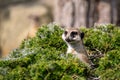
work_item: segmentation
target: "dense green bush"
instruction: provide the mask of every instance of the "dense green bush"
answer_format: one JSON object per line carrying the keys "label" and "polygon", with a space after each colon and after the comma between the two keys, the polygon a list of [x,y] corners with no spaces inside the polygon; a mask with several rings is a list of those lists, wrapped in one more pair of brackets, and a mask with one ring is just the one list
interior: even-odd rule
{"label": "dense green bush", "polygon": [[100,54],[104,54],[104,57],[97,59],[95,59],[95,63],[100,65],[95,69],[95,72],[98,76],[99,74],[100,79],[103,80],[120,80],[120,28],[113,25],[103,25],[101,26],[96,27],[98,28],[92,29],[83,29],[83,31],[84,31],[86,35],[85,40],[84,38],[85,44],[86,46],[89,51],[90,54],[94,54],[94,55],[102,53]]}
{"label": "dense green bush", "polygon": [[120,78],[120,30],[119,28],[113,25],[109,25],[99,26],[97,28],[93,29],[81,29],[85,34],[84,42],[87,50],[90,55],[93,55],[104,54],[104,57],[100,58],[95,58],[94,57],[93,62],[98,65],[98,67],[94,69],[90,69],[90,68],[86,66],[77,59],[75,58],[71,55],[66,56],[65,54],[67,46],[66,45],[62,39],[61,36],[63,32],[63,30],[56,25],[55,25],[49,24],[51,25],[45,25],[41,27],[38,31],[36,35],[36,37],[26,40],[23,41],[19,48],[12,51],[8,57],[0,60],[0,80],[48,80],[74,80],[72,79],[79,80],[85,80],[89,77],[94,76],[99,76],[101,80],[119,80]]}

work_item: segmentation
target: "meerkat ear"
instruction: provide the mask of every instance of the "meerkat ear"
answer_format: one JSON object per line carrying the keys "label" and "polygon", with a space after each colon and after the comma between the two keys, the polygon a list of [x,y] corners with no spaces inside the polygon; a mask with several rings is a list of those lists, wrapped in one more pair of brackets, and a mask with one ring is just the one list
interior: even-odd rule
{"label": "meerkat ear", "polygon": [[84,37],[84,32],[81,32],[80,35],[81,39],[85,38]]}

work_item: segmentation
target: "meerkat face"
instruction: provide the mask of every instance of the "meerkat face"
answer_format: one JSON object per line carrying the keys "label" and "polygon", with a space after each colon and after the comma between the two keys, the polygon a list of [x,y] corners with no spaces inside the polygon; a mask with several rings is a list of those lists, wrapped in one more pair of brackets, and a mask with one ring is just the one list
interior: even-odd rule
{"label": "meerkat face", "polygon": [[84,33],[80,32],[78,29],[74,28],[72,29],[71,27],[70,29],[66,29],[63,34],[62,37],[65,42],[72,43],[78,42],[82,40],[84,36]]}

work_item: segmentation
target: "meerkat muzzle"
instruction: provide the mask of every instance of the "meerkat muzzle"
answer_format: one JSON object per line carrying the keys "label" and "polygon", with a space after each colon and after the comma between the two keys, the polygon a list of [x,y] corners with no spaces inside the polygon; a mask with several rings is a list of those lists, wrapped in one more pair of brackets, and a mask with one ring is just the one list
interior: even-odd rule
{"label": "meerkat muzzle", "polygon": [[68,42],[70,42],[72,41],[68,38],[64,39]]}

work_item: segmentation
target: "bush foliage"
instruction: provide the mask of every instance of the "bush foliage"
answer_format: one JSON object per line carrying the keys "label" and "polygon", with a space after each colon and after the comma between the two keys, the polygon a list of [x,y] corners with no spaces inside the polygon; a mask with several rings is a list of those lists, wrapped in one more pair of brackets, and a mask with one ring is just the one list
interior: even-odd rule
{"label": "bush foliage", "polygon": [[22,42],[19,48],[12,51],[8,57],[0,60],[0,80],[74,80],[72,79],[79,80],[86,80],[90,75],[100,77],[101,80],[119,80],[120,78],[120,28],[113,25],[108,25],[98,26],[97,28],[93,28],[87,29],[83,28],[81,29],[85,34],[84,43],[89,54],[92,55],[102,54],[105,56],[101,58],[94,58],[93,60],[94,64],[98,64],[98,67],[94,69],[91,69],[82,63],[77,59],[71,55],[66,56],[65,52],[67,47],[61,37],[63,31],[59,26],[50,24],[51,25],[44,25],[40,28],[36,34],[36,37],[25,40]]}

